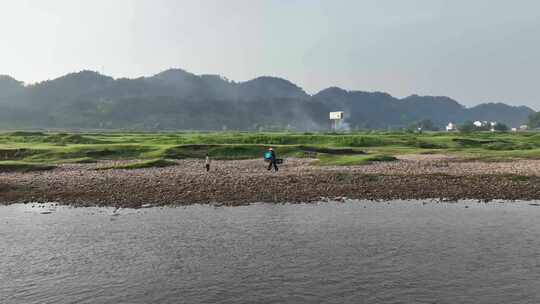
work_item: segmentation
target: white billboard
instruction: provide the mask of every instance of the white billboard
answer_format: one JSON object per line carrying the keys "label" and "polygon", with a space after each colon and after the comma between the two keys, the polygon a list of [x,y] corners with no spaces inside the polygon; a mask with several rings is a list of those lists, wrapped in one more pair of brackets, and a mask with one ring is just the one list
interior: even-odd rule
{"label": "white billboard", "polygon": [[330,119],[333,120],[342,120],[344,116],[344,112],[343,111],[339,111],[337,112],[330,112],[329,115]]}

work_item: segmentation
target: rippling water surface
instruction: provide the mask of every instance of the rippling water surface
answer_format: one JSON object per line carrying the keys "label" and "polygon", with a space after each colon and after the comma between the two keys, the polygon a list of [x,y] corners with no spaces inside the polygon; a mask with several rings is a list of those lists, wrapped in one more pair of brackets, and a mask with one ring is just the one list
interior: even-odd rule
{"label": "rippling water surface", "polygon": [[115,211],[109,208],[34,207],[27,205],[0,207],[0,303],[540,303],[540,208],[527,203],[487,204],[461,202],[452,204],[412,202],[375,203],[371,202],[349,202],[293,205],[258,204],[244,207],[222,207],[198,206]]}

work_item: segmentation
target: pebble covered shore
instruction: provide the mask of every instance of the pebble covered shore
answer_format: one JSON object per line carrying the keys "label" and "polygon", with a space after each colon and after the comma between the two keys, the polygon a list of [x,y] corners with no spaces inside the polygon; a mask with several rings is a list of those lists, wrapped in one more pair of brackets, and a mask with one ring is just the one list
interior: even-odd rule
{"label": "pebble covered shore", "polygon": [[102,162],[95,164],[76,164],[62,165],[51,171],[17,173],[0,173],[0,203],[51,202],[76,206],[95,206],[138,207],[152,205],[177,205],[196,204],[239,205],[257,202],[308,202],[325,200],[358,199],[386,200],[397,199],[431,199],[450,200],[467,199],[490,200],[494,199],[513,200],[540,200],[540,160],[517,160],[505,162],[482,162],[466,161],[443,155],[404,155],[395,162],[372,163],[368,165],[344,167],[328,167],[314,166],[311,159],[287,159],[278,172],[266,171],[266,163],[260,160],[214,161],[210,172],[205,172],[203,160],[180,160],[172,167],[128,170],[95,170],[95,168],[110,166],[118,162]]}

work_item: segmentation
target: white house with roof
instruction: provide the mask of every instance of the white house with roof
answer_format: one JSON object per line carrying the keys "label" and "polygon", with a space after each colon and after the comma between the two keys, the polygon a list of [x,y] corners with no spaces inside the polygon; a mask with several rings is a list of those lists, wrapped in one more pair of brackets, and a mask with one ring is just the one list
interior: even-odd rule
{"label": "white house with roof", "polygon": [[490,131],[494,132],[495,131],[495,127],[498,123],[499,122],[489,121],[474,121],[473,124],[475,127],[480,128],[485,128],[489,127]]}

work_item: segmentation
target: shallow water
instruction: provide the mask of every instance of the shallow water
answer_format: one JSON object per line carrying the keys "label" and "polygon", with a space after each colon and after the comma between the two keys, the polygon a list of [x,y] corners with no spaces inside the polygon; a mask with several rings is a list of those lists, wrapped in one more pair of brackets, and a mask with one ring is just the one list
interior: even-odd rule
{"label": "shallow water", "polygon": [[109,208],[80,208],[58,207],[34,208],[30,205],[0,206],[0,303],[491,303],[540,303],[540,208],[526,203],[438,203],[406,202],[377,203],[361,202],[288,205],[259,204],[241,207],[198,206],[115,211]]}

